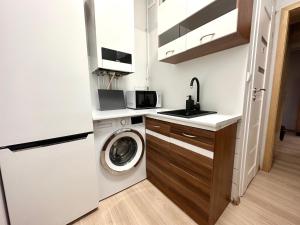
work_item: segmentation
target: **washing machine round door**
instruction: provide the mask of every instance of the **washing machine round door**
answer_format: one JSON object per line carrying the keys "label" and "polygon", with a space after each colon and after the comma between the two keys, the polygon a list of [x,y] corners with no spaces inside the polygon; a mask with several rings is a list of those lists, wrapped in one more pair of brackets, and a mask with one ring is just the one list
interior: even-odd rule
{"label": "washing machine round door", "polygon": [[103,166],[111,172],[125,172],[130,170],[138,165],[143,156],[145,147],[144,140],[142,136],[138,131],[131,129],[121,129],[111,135],[106,142],[103,147],[100,158],[102,166]]}

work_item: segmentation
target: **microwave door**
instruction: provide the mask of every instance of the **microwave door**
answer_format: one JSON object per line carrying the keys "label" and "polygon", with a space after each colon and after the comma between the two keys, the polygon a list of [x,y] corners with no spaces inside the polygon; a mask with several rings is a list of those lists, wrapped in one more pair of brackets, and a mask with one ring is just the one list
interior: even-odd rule
{"label": "microwave door", "polygon": [[144,108],[145,108],[145,92],[143,91],[136,91],[136,107],[137,109]]}
{"label": "microwave door", "polygon": [[156,92],[154,91],[148,91],[150,92],[146,92],[145,95],[145,99],[146,107],[149,108],[155,108],[157,104],[157,99]]}

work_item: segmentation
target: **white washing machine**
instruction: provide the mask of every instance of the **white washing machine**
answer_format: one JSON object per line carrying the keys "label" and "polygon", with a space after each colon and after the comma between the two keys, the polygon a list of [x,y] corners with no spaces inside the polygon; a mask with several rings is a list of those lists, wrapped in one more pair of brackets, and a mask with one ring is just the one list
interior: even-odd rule
{"label": "white washing machine", "polygon": [[124,118],[121,118],[94,122],[95,146],[96,146],[97,172],[99,183],[99,200],[104,199],[125,189],[145,179],[146,179],[146,168],[145,145],[145,126],[143,117],[128,117]]}

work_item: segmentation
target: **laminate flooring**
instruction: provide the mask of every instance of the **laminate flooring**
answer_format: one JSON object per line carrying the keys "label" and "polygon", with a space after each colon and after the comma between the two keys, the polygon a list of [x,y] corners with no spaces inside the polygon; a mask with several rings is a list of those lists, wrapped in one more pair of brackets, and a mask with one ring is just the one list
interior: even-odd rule
{"label": "laminate flooring", "polygon": [[[276,147],[274,164],[271,173],[259,172],[250,185],[244,197],[242,197],[240,205],[235,206],[230,203],[216,224],[219,225],[300,225],[300,137],[288,134],[283,142],[278,141]],[[96,211],[73,223],[73,225],[196,225],[196,223],[182,211],[156,188],[148,181],[146,180],[99,203],[99,207]]]}

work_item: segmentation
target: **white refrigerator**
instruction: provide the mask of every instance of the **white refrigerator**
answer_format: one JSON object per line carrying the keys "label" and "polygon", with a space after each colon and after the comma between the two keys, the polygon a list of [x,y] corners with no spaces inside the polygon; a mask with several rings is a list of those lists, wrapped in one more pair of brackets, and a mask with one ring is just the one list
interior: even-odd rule
{"label": "white refrigerator", "polygon": [[97,185],[94,144],[89,87],[89,78],[85,29],[84,6],[82,0],[29,0],[25,1],[9,0],[0,0],[0,7],[0,164],[2,184],[1,189],[5,203],[6,213],[11,225],[61,225],[66,224],[89,212],[97,207]]}

